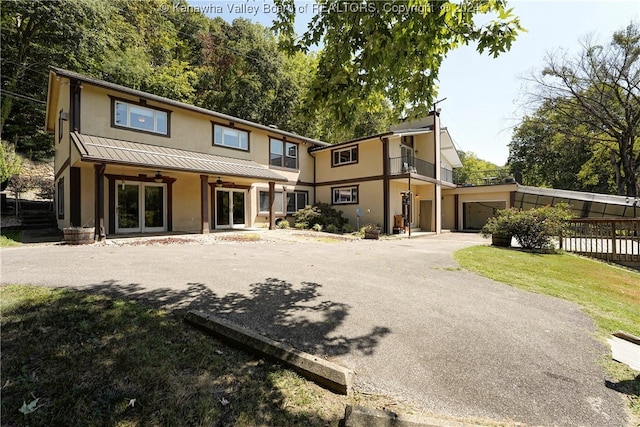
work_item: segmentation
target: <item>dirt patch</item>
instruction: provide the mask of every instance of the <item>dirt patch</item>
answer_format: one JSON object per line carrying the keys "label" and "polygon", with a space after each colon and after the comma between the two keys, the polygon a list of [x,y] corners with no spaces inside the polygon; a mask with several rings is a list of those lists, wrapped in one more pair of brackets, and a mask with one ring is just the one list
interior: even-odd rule
{"label": "dirt patch", "polygon": [[136,246],[151,246],[158,245],[181,244],[186,244],[193,243],[194,240],[182,238],[169,237],[167,238],[154,239],[142,240],[133,240],[129,242],[124,243],[121,245]]}
{"label": "dirt patch", "polygon": [[261,240],[260,236],[256,234],[240,234],[236,235],[221,236],[216,238],[216,240],[228,242],[255,242]]}
{"label": "dirt patch", "polygon": [[348,242],[358,240],[358,238],[349,236],[351,237],[336,235],[328,235],[325,233],[321,234],[313,232],[315,233],[295,233],[291,235],[307,239],[311,239],[324,242]]}

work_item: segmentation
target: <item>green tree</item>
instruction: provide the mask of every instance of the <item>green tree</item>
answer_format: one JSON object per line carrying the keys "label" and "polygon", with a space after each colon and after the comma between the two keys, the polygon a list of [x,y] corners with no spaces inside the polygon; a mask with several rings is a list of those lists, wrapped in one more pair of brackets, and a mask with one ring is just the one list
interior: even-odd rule
{"label": "green tree", "polygon": [[[583,42],[581,51],[573,57],[563,52],[547,56],[545,69],[533,78],[537,88],[536,99],[553,107],[555,116],[560,119],[549,122],[555,132],[569,136],[582,135],[594,155],[606,156],[612,171],[616,194],[635,197],[639,194],[640,142],[640,25],[634,22],[621,31],[616,31],[608,45],[601,45],[588,38]],[[568,121],[572,126],[564,126]]]}
{"label": "green tree", "polygon": [[461,184],[467,184],[480,185],[486,182],[487,179],[492,179],[501,182],[509,176],[509,171],[504,167],[499,166],[491,162],[481,159],[474,153],[470,151],[459,151],[458,153],[463,166],[454,170],[456,183]]}
{"label": "green tree", "polygon": [[58,65],[79,70],[92,70],[96,65],[96,58],[100,57],[100,36],[107,22],[107,8],[102,2],[91,0],[46,0],[3,1],[1,12],[1,32],[2,56],[1,60],[2,72],[2,99],[0,111],[0,131],[2,138],[16,145],[17,150],[37,157],[49,155],[53,150],[52,139],[41,129],[45,114],[44,103],[47,93],[48,65]]}
{"label": "green tree", "polygon": [[279,50],[275,37],[267,28],[244,19],[236,19],[230,24],[220,18],[210,20],[208,33],[202,36],[202,50],[203,64],[198,68],[197,101],[200,106],[245,119],[290,130],[299,131],[305,130],[301,122],[292,116],[295,111],[301,112],[300,95],[306,82],[306,76],[299,77],[295,74],[306,62],[300,57],[289,59]]}
{"label": "green tree", "polygon": [[16,155],[14,146],[4,141],[0,141],[0,183],[3,184],[12,176],[20,173],[21,169],[21,159]]}
{"label": "green tree", "polygon": [[509,147],[508,167],[514,172],[519,171],[522,175],[522,183],[528,185],[580,191],[608,193],[615,193],[615,184],[611,167],[606,154],[613,141],[598,138],[599,144],[592,144],[593,135],[584,125],[570,120],[564,114],[559,114],[557,104],[562,101],[558,100],[552,103],[547,102],[531,115],[525,117],[520,125],[515,128]]}
{"label": "green tree", "polygon": [[[459,2],[416,0],[390,2],[326,0],[318,2],[319,10],[309,24],[309,29],[298,39],[294,33],[295,0],[275,0],[279,13],[274,28],[280,36],[280,44],[289,51],[300,49],[307,51],[321,43],[323,47],[319,55],[317,72],[310,88],[308,102],[316,109],[326,107],[339,122],[353,123],[360,105],[373,94],[382,94],[391,104],[397,115],[407,112],[413,117],[424,116],[430,109],[435,95],[439,69],[447,53],[463,44],[476,42],[479,53],[487,52],[494,57],[509,49],[522,27],[504,0],[465,0]],[[479,17],[489,17],[480,25]]]}

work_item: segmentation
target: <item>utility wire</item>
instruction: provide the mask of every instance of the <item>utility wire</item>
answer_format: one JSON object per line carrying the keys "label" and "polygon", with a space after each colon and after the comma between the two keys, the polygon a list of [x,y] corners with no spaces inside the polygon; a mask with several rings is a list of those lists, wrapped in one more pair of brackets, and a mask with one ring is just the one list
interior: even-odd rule
{"label": "utility wire", "polygon": [[6,89],[0,89],[0,92],[8,96],[19,99],[26,100],[44,105],[46,105],[46,101],[39,100],[28,96],[13,92],[5,90]]}

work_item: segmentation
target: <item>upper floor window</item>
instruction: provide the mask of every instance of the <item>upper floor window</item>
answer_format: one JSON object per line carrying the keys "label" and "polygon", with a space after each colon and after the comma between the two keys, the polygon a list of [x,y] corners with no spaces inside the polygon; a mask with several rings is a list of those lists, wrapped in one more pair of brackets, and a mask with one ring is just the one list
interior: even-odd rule
{"label": "upper floor window", "polygon": [[354,146],[347,148],[333,151],[333,166],[338,166],[347,164],[358,163],[358,146]]}
{"label": "upper floor window", "polygon": [[168,111],[151,108],[122,101],[117,100],[113,102],[114,108],[114,118],[113,122],[114,126],[129,128],[142,131],[164,135],[168,135]]}
{"label": "upper floor window", "polygon": [[351,186],[349,187],[338,187],[332,189],[332,200],[333,204],[358,204],[358,186]]}
{"label": "upper floor window", "polygon": [[298,144],[287,142],[272,138],[270,140],[270,165],[275,166],[293,169],[298,169]]}
{"label": "upper floor window", "polygon": [[218,145],[247,151],[249,150],[249,132],[237,129],[214,124],[214,145]]}

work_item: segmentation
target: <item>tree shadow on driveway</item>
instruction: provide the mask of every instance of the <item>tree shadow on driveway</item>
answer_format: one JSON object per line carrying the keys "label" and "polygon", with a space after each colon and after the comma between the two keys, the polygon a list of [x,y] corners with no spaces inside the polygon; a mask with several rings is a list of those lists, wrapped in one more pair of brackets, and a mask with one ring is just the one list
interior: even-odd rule
{"label": "tree shadow on driveway", "polygon": [[138,284],[126,284],[113,280],[109,280],[83,288],[92,292],[114,296],[119,298],[140,301],[153,306],[173,310],[195,310],[220,317],[252,330],[275,340],[286,343],[300,350],[327,357],[333,357],[348,354],[356,354],[365,356],[373,354],[381,339],[390,333],[390,329],[384,326],[374,326],[366,333],[353,336],[348,336],[338,331],[348,317],[350,306],[346,304],[320,299],[319,289],[323,286],[312,282],[302,282],[299,287],[278,278],[268,278],[261,282],[250,284],[249,295],[233,292],[219,297],[213,290],[203,283],[187,283],[186,287],[150,289]]}

